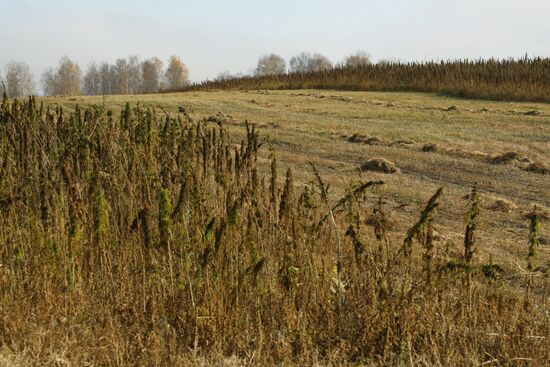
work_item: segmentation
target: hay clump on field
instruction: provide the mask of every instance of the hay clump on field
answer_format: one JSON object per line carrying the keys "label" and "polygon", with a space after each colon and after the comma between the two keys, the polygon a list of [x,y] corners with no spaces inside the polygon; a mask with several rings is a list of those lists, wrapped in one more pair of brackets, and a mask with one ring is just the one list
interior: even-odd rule
{"label": "hay clump on field", "polygon": [[426,143],[428,144],[424,144],[421,149],[423,153],[424,152],[436,152],[438,148],[438,145],[436,144],[430,143]]}
{"label": "hay clump on field", "polygon": [[[536,204],[535,203],[536,211],[536,212],[538,216],[541,220],[546,221],[550,220],[550,208]],[[524,211],[522,216],[525,220],[529,220],[532,216],[533,211],[534,210],[530,209],[526,211]]]}
{"label": "hay clump on field", "polygon": [[362,171],[371,171],[384,173],[389,174],[399,173],[399,169],[397,168],[395,164],[383,158],[373,158],[364,163],[360,167]]}
{"label": "hay clump on field", "polygon": [[355,133],[354,134],[348,137],[347,138],[348,142],[355,143],[359,143],[371,145],[386,145],[387,143],[386,141],[380,138],[373,136],[363,135]]}
{"label": "hay clump on field", "polygon": [[545,175],[550,174],[550,168],[547,164],[540,162],[532,162],[524,169],[527,171],[533,173],[541,174]]}
{"label": "hay clump on field", "polygon": [[516,209],[517,207],[513,202],[504,198],[496,198],[493,203],[489,206],[489,209],[493,211],[506,213],[510,213]]}
{"label": "hay clump on field", "polygon": [[471,151],[469,154],[474,157],[479,158],[485,158],[489,155],[487,153],[480,151]]}
{"label": "hay clump on field", "polygon": [[219,123],[227,124],[234,123],[230,116],[228,116],[220,112],[214,116],[210,116],[206,118],[207,123],[208,122],[220,124]]}
{"label": "hay clump on field", "polygon": [[251,125],[255,125],[257,127],[263,127],[278,128],[280,125],[273,123],[265,123],[251,122],[247,120],[241,121],[234,119],[231,115],[227,115],[220,112],[221,113],[207,117],[204,121],[211,123],[214,123],[219,125],[246,126],[247,124]]}
{"label": "hay clump on field", "polygon": [[414,141],[410,139],[399,139],[391,143],[391,145],[398,145],[402,146],[413,145],[414,143]]}
{"label": "hay clump on field", "polygon": [[510,152],[506,152],[489,157],[489,162],[493,164],[506,164],[515,161],[528,161],[528,158],[527,158],[523,156],[519,153],[514,151],[508,151]]}

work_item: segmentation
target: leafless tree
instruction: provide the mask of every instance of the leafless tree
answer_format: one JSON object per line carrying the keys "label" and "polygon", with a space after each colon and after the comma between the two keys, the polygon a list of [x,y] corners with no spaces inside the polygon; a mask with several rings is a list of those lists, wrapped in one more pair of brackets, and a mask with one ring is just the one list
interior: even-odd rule
{"label": "leafless tree", "polygon": [[311,58],[309,61],[309,71],[314,72],[332,69],[333,66],[330,60],[325,56],[318,53],[315,53]]}
{"label": "leafless tree", "polygon": [[89,66],[83,80],[83,93],[87,95],[101,95],[101,78],[99,70],[96,63],[92,62]]}
{"label": "leafless tree", "polygon": [[259,60],[256,70],[255,69],[255,74],[259,76],[272,75],[284,74],[286,71],[286,61],[280,56],[276,54],[272,53],[272,54],[262,56]]}
{"label": "leafless tree", "polygon": [[161,88],[162,62],[159,58],[154,57],[147,60],[142,63],[142,70],[143,86],[142,91],[146,93],[154,93],[158,92]]}
{"label": "leafless tree", "polygon": [[122,58],[116,60],[114,65],[111,69],[113,74],[112,75],[111,86],[113,94],[129,94],[129,66],[127,60]]}
{"label": "leafless tree", "polygon": [[83,90],[85,94],[103,95],[114,94],[133,94],[141,92],[142,88],[142,68],[137,56],[130,56],[126,58],[118,58],[113,66],[103,61],[99,66],[93,62],[89,67],[83,81]]}
{"label": "leafless tree", "polygon": [[42,75],[41,82],[43,89],[43,94],[48,96],[49,95],[54,95],[57,93],[56,76],[56,72],[52,67],[48,67],[50,68],[45,69]]}
{"label": "leafless tree", "polygon": [[311,60],[311,54],[304,52],[292,57],[290,60],[290,72],[295,73],[303,73],[308,72],[309,68],[310,58]]}
{"label": "leafless tree", "polygon": [[60,95],[79,95],[81,92],[81,76],[82,72],[78,64],[72,61],[67,57],[63,57],[60,62],[57,72],[58,86]]}
{"label": "leafless tree", "polygon": [[111,72],[111,68],[109,64],[105,62],[102,62],[99,68],[100,88],[100,94],[103,95],[107,95],[112,94],[113,88],[112,90],[111,83],[112,85],[111,77],[112,73]]}
{"label": "leafless tree", "polygon": [[316,53],[312,55],[306,52],[303,52],[295,56],[290,59],[290,71],[294,73],[302,73],[320,71],[330,69],[333,67],[331,62],[326,56]]}
{"label": "leafless tree", "polygon": [[128,66],[127,73],[128,71],[128,88],[130,94],[135,94],[140,92],[142,88],[142,80],[141,65],[138,56],[132,55],[127,58]]}
{"label": "leafless tree", "polygon": [[189,84],[189,72],[186,66],[178,56],[173,56],[170,57],[168,68],[165,73],[166,88],[170,90],[176,90],[180,89]]}
{"label": "leafless tree", "polygon": [[352,68],[363,67],[368,65],[371,64],[371,60],[369,54],[364,51],[357,51],[357,52],[353,54],[348,56],[344,61],[344,66],[347,67]]}
{"label": "leafless tree", "polygon": [[[100,95],[148,93],[154,93],[165,87],[172,89],[179,89],[188,84],[188,69],[178,56],[171,56],[167,71],[163,74],[163,62],[155,56],[141,63],[137,56],[128,56],[130,57],[117,59],[114,64],[103,62],[99,65],[92,61],[82,79],[82,93],[89,95]],[[76,95],[76,85],[80,83],[80,70],[76,64],[66,57],[60,60],[60,64],[57,69],[49,68],[44,71],[41,81],[46,95]],[[163,85],[164,81],[168,84]]]}
{"label": "leafless tree", "polygon": [[232,79],[235,77],[228,71],[222,71],[213,79],[216,81],[223,81]]}
{"label": "leafless tree", "polygon": [[51,68],[46,69],[43,73],[42,80],[45,95],[64,95],[69,96],[81,94],[81,70],[77,63],[73,62],[69,58],[65,56],[60,61],[57,69],[55,70]]}
{"label": "leafless tree", "polygon": [[30,70],[30,66],[23,62],[12,62],[7,63],[6,70],[5,81],[8,95],[12,97],[20,97],[30,95],[34,93],[34,85],[33,76]]}

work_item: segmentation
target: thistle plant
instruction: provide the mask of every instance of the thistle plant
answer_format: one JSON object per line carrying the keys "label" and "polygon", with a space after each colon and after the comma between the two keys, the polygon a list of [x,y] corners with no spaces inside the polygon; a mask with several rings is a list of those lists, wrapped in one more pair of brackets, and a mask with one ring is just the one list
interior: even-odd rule
{"label": "thistle plant", "polygon": [[525,307],[528,308],[531,302],[531,289],[533,281],[534,273],[536,264],[535,263],[535,259],[537,252],[539,244],[539,240],[540,234],[542,227],[538,212],[535,205],[529,215],[529,242],[528,253],[526,258],[527,262],[528,278],[526,290],[525,301]]}
{"label": "thistle plant", "polygon": [[294,193],[293,195],[294,187],[293,189],[294,184],[293,181],[292,172],[290,168],[287,171],[284,189],[281,197],[279,209],[279,219],[282,220],[290,214],[291,208],[293,207]]}
{"label": "thistle plant", "polygon": [[[107,244],[107,240],[109,228],[109,216],[107,202],[106,202],[103,189],[99,188],[96,192],[94,200],[93,213],[93,238],[94,248],[92,253],[99,255],[99,260],[104,267],[106,264]],[[94,260],[92,260],[92,265]]]}
{"label": "thistle plant", "polygon": [[527,257],[527,268],[530,272],[534,271],[535,267],[535,259],[539,243],[540,232],[542,228],[542,225],[537,211],[537,207],[535,205],[532,211],[529,216],[530,223],[529,228],[529,245]]}
{"label": "thistle plant", "polygon": [[464,258],[467,268],[470,268],[475,251],[476,237],[476,231],[480,225],[481,207],[481,197],[475,184],[469,196],[469,208],[465,216],[465,220],[466,226],[464,240]]}
{"label": "thistle plant", "polygon": [[274,155],[272,154],[271,168],[271,172],[270,187],[269,186],[271,196],[270,197],[270,201],[273,208],[275,209],[278,202],[277,181],[277,161]]}
{"label": "thistle plant", "polygon": [[441,186],[429,200],[426,206],[422,212],[420,218],[408,231],[403,243],[402,249],[404,256],[410,260],[412,253],[413,240],[416,239],[423,244],[432,229],[432,222],[437,212],[437,209],[439,205],[439,199],[444,189]]}
{"label": "thistle plant", "polygon": [[171,217],[172,211],[172,207],[169,193],[167,189],[161,189],[159,193],[159,218],[160,248],[166,250],[169,248],[169,242],[171,230],[172,222]]}

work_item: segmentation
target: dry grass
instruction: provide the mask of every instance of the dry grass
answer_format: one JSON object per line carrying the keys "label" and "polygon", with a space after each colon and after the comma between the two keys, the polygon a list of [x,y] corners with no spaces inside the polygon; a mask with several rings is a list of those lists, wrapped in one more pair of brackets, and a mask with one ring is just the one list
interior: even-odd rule
{"label": "dry grass", "polygon": [[398,173],[399,171],[395,164],[383,158],[374,158],[367,161],[361,165],[361,170],[366,171],[371,171],[384,173],[389,174]]}
{"label": "dry grass", "polygon": [[505,164],[510,163],[516,161],[524,161],[527,159],[520,154],[521,153],[515,152],[506,152],[504,153],[498,154],[494,156],[490,157],[489,162],[495,164]]}
{"label": "dry grass", "polygon": [[[0,202],[1,282],[2,359],[22,364],[169,365],[253,365],[288,364],[445,365],[516,364],[521,357],[539,366],[549,359],[548,278],[538,271],[533,277],[529,302],[524,298],[531,276],[526,270],[530,219],[517,215],[549,202],[548,175],[533,175],[512,164],[494,165],[472,155],[454,155],[450,150],[481,151],[492,156],[504,151],[518,151],[540,160],[547,156],[548,107],[543,105],[501,104],[409,94],[325,92],[325,99],[310,90],[294,96],[291,92],[272,91],[268,93],[206,93],[132,97],[78,98],[78,103],[99,105],[73,115],[75,103],[64,99],[45,99],[51,112],[29,113],[29,107],[2,108],[0,156]],[[476,250],[469,266],[464,265],[464,215],[469,205],[461,199],[475,181],[482,196],[480,224],[474,231]],[[381,157],[399,164],[401,175],[357,171],[365,157]],[[351,144],[341,137],[355,133],[391,141],[406,140],[417,142],[414,146]],[[542,268],[550,261],[546,217],[541,210],[542,230],[534,268]],[[492,212],[486,194],[516,203],[512,213]],[[201,121],[220,112],[237,123],[218,126]],[[245,119],[264,125],[260,137],[241,125]],[[428,155],[417,149],[430,141],[446,148]],[[542,117],[506,112],[542,110]],[[178,111],[181,106],[192,112],[193,120]],[[63,118],[55,107],[55,103],[64,105]],[[458,107],[452,114],[444,111],[450,104]],[[133,102],[127,115],[125,100]],[[318,176],[311,170],[310,160],[318,170]],[[278,160],[272,166],[271,149]],[[439,186],[446,188],[432,199]],[[371,185],[381,178],[386,184]]]}
{"label": "dry grass", "polygon": [[[187,91],[272,89],[311,89],[370,90],[434,92],[461,97],[526,101],[549,101],[550,89],[550,58],[538,59],[504,60],[462,60],[442,62],[408,63],[394,63],[374,64],[356,68],[338,67],[320,72],[277,75],[258,77],[249,76],[221,81],[209,81],[186,88]],[[540,116],[544,113],[537,110],[528,110],[522,114],[530,116]],[[442,109],[447,112],[456,112],[460,108],[454,104]],[[352,101],[349,97],[340,96],[339,100],[346,102]],[[483,112],[489,111],[484,107],[479,110]],[[325,95],[317,94],[322,99]]]}
{"label": "dry grass", "polygon": [[534,173],[547,175],[550,174],[550,168],[547,164],[540,162],[534,162],[530,164],[526,167],[526,171]]}
{"label": "dry grass", "polygon": [[373,136],[368,136],[357,134],[353,134],[347,138],[348,141],[354,143],[360,143],[372,145],[387,145],[390,144],[386,141],[377,137]]}
{"label": "dry grass", "polygon": [[496,198],[491,204],[489,208],[494,211],[506,213],[510,213],[514,212],[517,208],[517,207],[512,201],[502,198]]}
{"label": "dry grass", "polygon": [[424,144],[421,149],[423,153],[424,152],[434,152],[439,149],[438,148],[437,144],[433,144],[429,143],[428,144]]}
{"label": "dry grass", "polygon": [[415,144],[413,143],[415,142],[409,139],[399,139],[392,142],[392,145],[401,145],[406,146],[411,145]]}
{"label": "dry grass", "polygon": [[[533,204],[533,208],[536,207],[536,211],[541,219],[544,221],[546,221],[550,220],[550,208],[540,204]],[[532,212],[532,208],[529,208],[531,209],[526,211],[523,213],[523,217],[526,221],[527,220],[531,217]]]}

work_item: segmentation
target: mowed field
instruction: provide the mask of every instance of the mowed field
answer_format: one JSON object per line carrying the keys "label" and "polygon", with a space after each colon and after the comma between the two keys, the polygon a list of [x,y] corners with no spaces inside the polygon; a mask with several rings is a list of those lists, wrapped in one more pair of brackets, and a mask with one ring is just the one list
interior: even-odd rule
{"label": "mowed field", "polygon": [[[118,112],[127,102],[155,108],[157,114],[176,114],[181,106],[194,118],[214,124],[221,121],[235,138],[245,135],[244,121],[255,124],[264,140],[263,157],[265,172],[269,170],[271,149],[279,162],[280,177],[283,181],[285,168],[291,167],[298,185],[307,185],[315,181],[309,162],[315,164],[330,187],[332,196],[337,198],[356,181],[368,179],[383,179],[386,184],[371,193],[373,202],[381,195],[393,223],[391,236],[398,244],[437,187],[444,186],[444,194],[436,220],[437,244],[456,256],[463,251],[464,215],[467,209],[465,197],[476,182],[483,197],[483,225],[478,234],[478,257],[480,261],[493,261],[503,266],[509,278],[524,272],[528,244],[529,222],[526,216],[535,204],[539,206],[543,222],[541,245],[536,262],[543,264],[550,262],[550,174],[543,171],[550,165],[550,104],[496,102],[451,98],[433,94],[385,92],[351,92],[320,90],[295,90],[291,91],[269,91],[195,92],[155,95],[64,98],[44,98],[44,103],[72,108],[76,105],[103,104]],[[395,164],[400,172],[389,174],[359,170],[361,164],[372,158],[383,158]]]}

